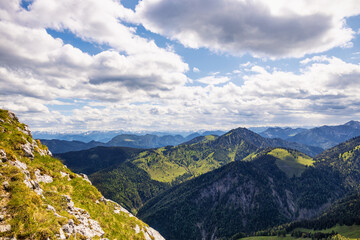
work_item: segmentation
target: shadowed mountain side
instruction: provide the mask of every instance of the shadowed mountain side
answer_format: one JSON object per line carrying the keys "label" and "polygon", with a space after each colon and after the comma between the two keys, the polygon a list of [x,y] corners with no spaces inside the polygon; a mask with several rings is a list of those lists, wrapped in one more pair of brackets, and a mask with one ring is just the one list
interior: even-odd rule
{"label": "shadowed mountain side", "polygon": [[127,160],[136,156],[144,150],[140,149],[131,148],[123,147],[97,147],[92,149],[56,154],[55,156],[61,159],[63,163],[75,172],[80,173],[91,174],[95,172],[99,171],[124,162]]}
{"label": "shadowed mountain side", "polygon": [[[249,232],[273,226],[299,218],[308,218],[314,216],[331,202],[343,194],[339,181],[328,174],[320,175],[315,169],[310,168],[306,178],[290,178],[281,170],[276,163],[279,159],[267,153],[250,162],[235,162],[183,183],[168,190],[146,203],[139,211],[138,216],[157,227],[162,234],[168,239],[204,239],[229,238],[239,232]],[[316,183],[315,189],[321,193],[328,191],[332,196],[314,194],[304,185],[308,184],[307,180],[312,181],[312,188]],[[307,197],[322,198],[310,206],[305,205]]]}
{"label": "shadowed mountain side", "polygon": [[120,203],[125,207],[135,213],[144,203],[170,187],[170,184],[159,182],[151,179],[148,173],[132,164],[131,162],[126,162],[117,167],[113,167],[88,175],[92,182],[102,193],[106,197]]}

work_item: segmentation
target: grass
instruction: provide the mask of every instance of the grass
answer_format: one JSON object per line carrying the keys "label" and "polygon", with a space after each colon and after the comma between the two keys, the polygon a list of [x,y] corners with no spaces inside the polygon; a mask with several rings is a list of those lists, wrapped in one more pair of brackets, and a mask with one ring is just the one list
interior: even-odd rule
{"label": "grass", "polygon": [[278,148],[271,150],[268,154],[277,158],[279,159],[276,162],[277,165],[282,171],[286,173],[288,177],[296,176],[300,176],[307,166],[313,166],[314,162],[314,160],[306,155],[296,151]]}
{"label": "grass", "polygon": [[341,226],[339,225],[335,225],[337,226],[328,229],[320,230],[316,230],[300,228],[294,230],[298,230],[304,232],[319,232],[330,233],[333,231],[347,238],[354,239],[360,239],[360,226],[358,225],[347,226],[345,225]]}
{"label": "grass", "polygon": [[[337,233],[343,237],[345,237],[340,239],[348,239],[353,240],[360,239],[360,226],[358,225],[347,226],[345,225],[341,226],[339,225],[335,225],[337,226],[327,229],[321,230],[317,230],[301,228],[294,229],[294,231],[306,232],[311,233],[319,232],[328,233],[334,232]],[[287,240],[304,239],[302,238],[295,238],[290,236],[290,234],[287,234],[286,237],[272,236],[255,236],[251,237],[241,238],[241,240]]]}
{"label": "grass", "polygon": [[[147,225],[138,219],[122,212],[119,214],[114,213],[114,204],[110,202],[106,203],[98,201],[102,196],[98,190],[81,177],[73,173],[68,169],[58,160],[50,156],[40,156],[40,153],[35,151],[35,156],[33,160],[25,157],[20,145],[33,142],[32,138],[21,131],[25,129],[25,125],[20,123],[15,119],[10,118],[9,112],[0,109],[0,118],[5,122],[0,122],[0,149],[5,150],[8,159],[13,161],[18,160],[26,164],[31,177],[35,178],[35,170],[39,169],[42,174],[47,174],[53,178],[53,182],[49,183],[39,183],[43,191],[43,196],[40,196],[25,185],[24,180],[25,175],[16,167],[7,162],[0,164],[0,182],[9,181],[9,189],[0,188],[0,207],[6,210],[7,214],[3,223],[11,225],[11,232],[0,233],[0,237],[16,237],[19,239],[55,239],[62,225],[66,224],[72,218],[76,224],[77,219],[66,211],[67,203],[64,195],[69,195],[72,199],[76,206],[86,210],[94,220],[98,221],[105,233],[104,237],[111,239],[132,239],[134,240],[146,238],[142,232],[136,234],[134,228],[137,226],[144,230]],[[48,204],[53,206],[62,217],[55,216],[53,212],[47,209]],[[36,149],[47,149],[38,140]],[[60,172],[67,173],[70,178],[62,177]],[[84,236],[76,236],[71,239],[80,239]]]}
{"label": "grass", "polygon": [[302,239],[304,238],[294,238],[289,235],[285,236],[287,237],[271,236],[257,236],[251,237],[241,238],[241,240],[289,240]]}

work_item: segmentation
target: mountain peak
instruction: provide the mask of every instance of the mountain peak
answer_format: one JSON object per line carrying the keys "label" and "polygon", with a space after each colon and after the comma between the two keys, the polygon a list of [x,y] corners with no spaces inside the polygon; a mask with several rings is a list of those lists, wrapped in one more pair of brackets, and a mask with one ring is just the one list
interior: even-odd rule
{"label": "mountain peak", "polygon": [[348,122],[344,124],[344,125],[356,128],[360,128],[360,122],[358,121],[352,120]]}

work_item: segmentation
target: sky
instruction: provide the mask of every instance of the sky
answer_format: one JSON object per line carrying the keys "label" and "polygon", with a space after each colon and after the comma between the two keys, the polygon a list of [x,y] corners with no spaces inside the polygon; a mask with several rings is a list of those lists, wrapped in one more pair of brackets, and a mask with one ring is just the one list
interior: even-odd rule
{"label": "sky", "polygon": [[33,130],[66,132],[102,130],[151,131],[171,131],[226,130],[239,127],[274,126],[312,126],[342,124],[350,120],[360,120],[360,5],[358,0],[331,1],[325,0],[299,0],[295,1],[279,0],[109,0],[12,0],[0,2],[0,108],[11,110]]}

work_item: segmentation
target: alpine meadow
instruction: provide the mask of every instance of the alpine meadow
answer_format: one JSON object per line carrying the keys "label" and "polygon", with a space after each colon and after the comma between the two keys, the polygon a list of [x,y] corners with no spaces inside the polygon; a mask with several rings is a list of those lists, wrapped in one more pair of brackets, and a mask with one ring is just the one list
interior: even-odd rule
{"label": "alpine meadow", "polygon": [[328,1],[240,0],[4,0],[0,4],[0,240],[92,240],[355,240],[360,238],[360,6],[359,0]]}

